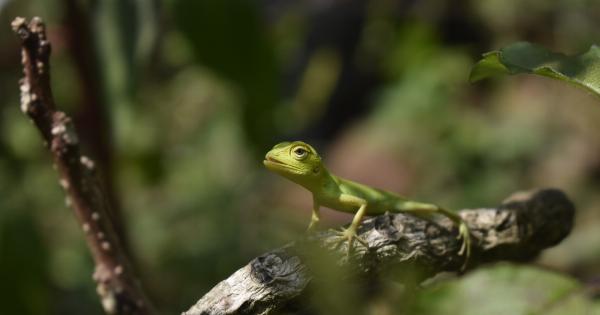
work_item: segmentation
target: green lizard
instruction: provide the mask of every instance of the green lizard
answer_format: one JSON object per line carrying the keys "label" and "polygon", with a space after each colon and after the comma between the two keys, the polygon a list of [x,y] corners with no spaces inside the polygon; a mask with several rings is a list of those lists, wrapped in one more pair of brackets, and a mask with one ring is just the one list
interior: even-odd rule
{"label": "green lizard", "polygon": [[264,162],[266,168],[277,173],[302,186],[311,192],[313,196],[313,202],[312,215],[308,230],[312,230],[320,220],[320,205],[336,210],[355,214],[351,225],[346,229],[337,232],[341,242],[348,240],[348,253],[352,250],[354,239],[368,248],[367,243],[356,235],[357,229],[364,215],[376,215],[388,212],[407,212],[419,216],[439,213],[451,219],[459,228],[458,238],[463,240],[459,255],[465,255],[465,266],[468,261],[470,254],[470,235],[468,227],[459,215],[433,204],[423,203],[409,200],[393,193],[377,189],[335,176],[328,171],[323,164],[321,158],[313,147],[301,141],[283,142],[276,145],[266,154]]}

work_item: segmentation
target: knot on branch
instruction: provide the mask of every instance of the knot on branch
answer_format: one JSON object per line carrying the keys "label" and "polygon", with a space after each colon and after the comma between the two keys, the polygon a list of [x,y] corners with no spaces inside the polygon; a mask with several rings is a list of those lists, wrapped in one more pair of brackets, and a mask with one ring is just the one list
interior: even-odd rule
{"label": "knot on branch", "polygon": [[297,273],[302,267],[300,260],[297,256],[290,255],[284,251],[274,251],[258,257],[253,260],[250,264],[251,274],[254,280],[260,283],[271,285],[277,282],[284,282],[296,281],[298,280]]}

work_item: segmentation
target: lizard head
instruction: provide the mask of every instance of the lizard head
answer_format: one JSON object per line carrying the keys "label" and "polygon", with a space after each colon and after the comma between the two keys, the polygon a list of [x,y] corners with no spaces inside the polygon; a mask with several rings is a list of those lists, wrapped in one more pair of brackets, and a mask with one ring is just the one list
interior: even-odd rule
{"label": "lizard head", "polygon": [[292,142],[283,142],[276,145],[267,153],[263,162],[266,168],[300,184],[305,184],[315,178],[322,174],[322,165],[321,158],[313,147],[306,143],[298,141]]}

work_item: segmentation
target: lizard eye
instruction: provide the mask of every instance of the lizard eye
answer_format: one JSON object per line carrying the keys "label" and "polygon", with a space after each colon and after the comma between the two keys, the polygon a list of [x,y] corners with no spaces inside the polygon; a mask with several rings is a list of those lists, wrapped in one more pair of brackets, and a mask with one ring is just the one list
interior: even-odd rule
{"label": "lizard eye", "polygon": [[306,157],[308,153],[308,151],[302,147],[298,147],[294,149],[292,151],[295,158],[300,159],[302,159]]}

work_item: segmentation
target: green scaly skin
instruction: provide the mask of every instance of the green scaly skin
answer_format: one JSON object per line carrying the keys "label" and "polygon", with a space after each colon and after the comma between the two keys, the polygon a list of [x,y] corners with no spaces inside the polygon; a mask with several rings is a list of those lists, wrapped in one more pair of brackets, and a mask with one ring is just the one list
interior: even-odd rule
{"label": "green scaly skin", "polygon": [[465,255],[464,269],[470,256],[470,235],[469,228],[459,215],[433,204],[411,201],[396,194],[364,185],[335,176],[328,171],[323,164],[321,158],[313,147],[301,141],[283,142],[276,145],[266,154],[264,162],[266,168],[302,186],[311,192],[313,196],[313,204],[311,220],[307,231],[313,230],[320,220],[320,205],[339,211],[355,214],[351,224],[348,228],[337,232],[340,237],[340,242],[348,241],[348,253],[352,251],[354,239],[366,247],[367,243],[356,235],[357,229],[364,215],[376,215],[388,212],[404,212],[413,214],[420,217],[426,217],[434,213],[438,213],[451,219],[459,228],[458,238],[464,240],[458,255]]}

